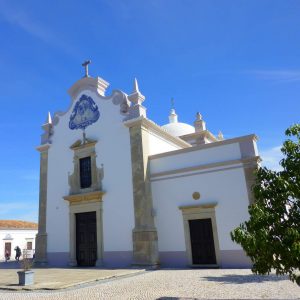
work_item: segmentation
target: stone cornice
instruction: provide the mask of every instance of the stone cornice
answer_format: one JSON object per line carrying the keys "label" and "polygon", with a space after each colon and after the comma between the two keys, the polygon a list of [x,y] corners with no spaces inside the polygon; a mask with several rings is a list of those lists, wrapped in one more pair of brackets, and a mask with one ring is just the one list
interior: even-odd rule
{"label": "stone cornice", "polygon": [[243,167],[256,166],[261,160],[259,156],[255,156],[255,157],[240,159],[227,161],[212,163],[206,164],[190,167],[178,169],[171,170],[157,173],[151,174],[151,179],[153,179],[159,177],[171,175],[174,175],[182,173],[192,172],[204,170],[215,168],[224,167],[230,166],[238,164],[242,164]]}
{"label": "stone cornice", "polygon": [[192,210],[198,209],[202,209],[215,208],[218,204],[217,202],[213,202],[211,203],[206,203],[194,205],[179,206],[178,208],[184,212],[188,212]]}
{"label": "stone cornice", "polygon": [[83,143],[80,139],[78,140],[70,146],[70,149],[75,150],[84,149],[86,148],[96,146],[94,145],[98,142],[95,140],[89,139],[87,138],[85,143]]}
{"label": "stone cornice", "polygon": [[203,136],[210,139],[215,142],[219,140],[208,130],[205,130],[201,131],[193,133],[187,134],[179,137],[185,140],[186,139],[194,139],[192,138],[196,139],[198,137],[203,137]]}
{"label": "stone cornice", "polygon": [[109,83],[107,82],[103,79],[99,77],[94,78],[92,77],[83,77],[72,85],[72,87],[68,90],[68,94],[70,95],[72,99],[75,99],[76,97],[81,91],[86,90],[90,90],[97,93],[99,95],[104,96],[105,89],[109,86]]}
{"label": "stone cornice", "polygon": [[74,204],[82,202],[85,202],[93,200],[98,201],[102,201],[102,196],[106,193],[103,191],[94,191],[94,192],[78,194],[65,196],[63,198],[64,200],[69,201],[70,204]]}
{"label": "stone cornice", "polygon": [[48,144],[39,145],[41,146],[36,147],[36,150],[40,152],[44,152],[48,150],[50,148],[51,144],[47,143]]}
{"label": "stone cornice", "polygon": [[158,125],[156,124],[152,121],[142,116],[142,117],[137,118],[123,122],[123,124],[127,127],[133,127],[138,125],[145,128],[163,138],[168,141],[173,143],[178,146],[185,148],[191,147],[191,145],[183,140],[170,134],[164,130]]}
{"label": "stone cornice", "polygon": [[258,137],[254,134],[250,134],[252,135],[248,135],[240,137],[229,139],[201,145],[172,151],[153,155],[150,156],[149,159],[155,159],[168,156],[195,151],[207,149],[214,147],[217,147],[230,144],[237,143],[250,140],[255,141],[257,141]]}

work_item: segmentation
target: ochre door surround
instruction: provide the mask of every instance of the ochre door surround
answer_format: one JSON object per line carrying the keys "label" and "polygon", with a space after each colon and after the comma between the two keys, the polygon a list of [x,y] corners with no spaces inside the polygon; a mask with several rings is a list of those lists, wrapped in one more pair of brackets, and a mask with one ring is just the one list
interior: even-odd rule
{"label": "ochre door surround", "polygon": [[[220,265],[220,256],[219,241],[218,237],[216,219],[215,212],[215,208],[218,203],[213,203],[209,204],[205,204],[185,206],[180,206],[179,208],[182,212],[184,228],[185,240],[188,262],[188,264],[193,267],[197,266],[202,267],[216,267]],[[215,253],[216,263],[210,263],[206,264],[200,263],[193,263],[193,258],[191,241],[190,226],[189,221],[194,220],[202,220],[205,219],[210,219],[211,221],[213,237],[213,241]]]}
{"label": "ochre door surround", "polygon": [[[97,258],[95,266],[99,267],[103,265],[103,216],[102,218],[103,212],[103,208],[102,198],[103,192],[98,192],[98,198],[89,199],[88,195],[81,195],[83,200],[85,196],[89,200],[78,201],[79,195],[67,196],[63,198],[69,201],[69,225],[70,239],[69,266],[77,266],[77,261],[76,256],[77,258],[76,247],[76,214],[83,213],[92,212],[96,212],[96,229],[97,251]],[[74,197],[76,200],[74,201],[70,200]]]}

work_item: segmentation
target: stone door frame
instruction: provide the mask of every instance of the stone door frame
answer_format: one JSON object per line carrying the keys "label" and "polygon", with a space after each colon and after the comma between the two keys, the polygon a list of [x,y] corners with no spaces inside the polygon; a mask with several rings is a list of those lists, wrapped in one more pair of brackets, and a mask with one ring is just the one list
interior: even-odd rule
{"label": "stone door frame", "polygon": [[[188,261],[189,266],[194,267],[216,267],[220,266],[220,252],[218,235],[217,230],[217,226],[215,212],[215,208],[218,203],[213,203],[211,204],[206,204],[187,206],[180,206],[179,208],[182,212],[183,221],[185,238],[186,249]],[[198,219],[211,219],[213,233],[213,237],[215,250],[216,260],[217,264],[211,264],[203,265],[193,264],[192,256],[191,241],[190,237],[189,220],[195,220]]]}
{"label": "stone door frame", "polygon": [[69,227],[70,237],[69,235],[70,240],[69,249],[70,249],[69,256],[69,266],[77,266],[76,251],[76,218],[75,214],[78,213],[92,212],[95,211],[96,213],[96,226],[97,248],[97,258],[95,266],[100,268],[103,264],[103,202],[99,199],[89,200],[82,202],[75,202],[70,201],[69,210]]}

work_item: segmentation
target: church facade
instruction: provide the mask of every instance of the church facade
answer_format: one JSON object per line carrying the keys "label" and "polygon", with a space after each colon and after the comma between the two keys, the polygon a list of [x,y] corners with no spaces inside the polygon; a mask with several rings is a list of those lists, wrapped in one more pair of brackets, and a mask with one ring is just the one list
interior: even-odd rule
{"label": "church facade", "polygon": [[252,202],[251,187],[253,180],[253,172],[259,160],[255,134],[225,140],[220,133],[217,137],[207,130],[202,116],[198,113],[193,126],[179,122],[175,110],[171,110],[168,124],[161,127],[146,117],[146,109],[143,105],[145,98],[140,91],[136,79],[131,95],[115,89],[110,96],[104,96],[109,83],[101,78],[93,78],[87,74],[68,90],[72,102],[67,111],[57,113],[51,118],[50,114],[42,127],[44,131],[38,150],[40,154],[40,188],[38,233],[36,239],[36,264],[55,266],[89,266],[122,267],[131,265],[181,267],[187,266],[228,267],[249,267],[251,263],[240,246],[231,241],[230,231],[248,218],[247,206]]}

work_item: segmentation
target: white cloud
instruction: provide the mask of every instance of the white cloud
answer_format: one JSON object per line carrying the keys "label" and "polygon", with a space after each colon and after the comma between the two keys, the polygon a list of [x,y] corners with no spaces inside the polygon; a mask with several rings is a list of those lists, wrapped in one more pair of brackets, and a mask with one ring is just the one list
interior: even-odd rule
{"label": "white cloud", "polygon": [[45,43],[49,45],[58,47],[64,51],[69,54],[74,55],[74,47],[70,47],[64,39],[59,39],[57,33],[55,33],[45,26],[40,22],[35,21],[29,13],[16,6],[12,7],[9,3],[10,2],[2,1],[0,3],[0,19],[1,19],[10,24],[18,27],[27,33],[35,37]]}
{"label": "white cloud", "polygon": [[37,221],[38,211],[37,205],[36,203],[14,202],[6,202],[4,203],[0,203],[0,219],[11,219],[16,220],[33,221]]}
{"label": "white cloud", "polygon": [[277,146],[270,149],[267,149],[260,152],[260,155],[262,159],[262,165],[268,168],[273,170],[278,171],[282,170],[282,168],[279,164],[279,162],[283,157],[281,150],[280,152],[281,146]]}
{"label": "white cloud", "polygon": [[258,79],[274,81],[281,82],[291,82],[300,81],[300,70],[250,70],[252,71],[247,71],[247,73],[255,75]]}

